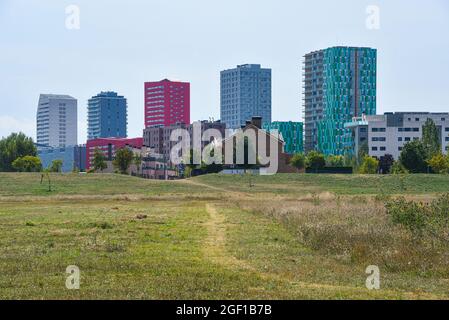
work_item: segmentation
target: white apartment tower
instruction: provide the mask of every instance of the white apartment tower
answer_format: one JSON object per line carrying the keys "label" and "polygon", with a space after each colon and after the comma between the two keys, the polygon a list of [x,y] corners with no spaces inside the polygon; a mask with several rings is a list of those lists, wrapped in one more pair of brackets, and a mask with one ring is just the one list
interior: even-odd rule
{"label": "white apartment tower", "polygon": [[66,95],[40,94],[39,103],[37,113],[37,144],[40,145],[52,147],[61,147],[77,145],[77,100],[70,96]]}

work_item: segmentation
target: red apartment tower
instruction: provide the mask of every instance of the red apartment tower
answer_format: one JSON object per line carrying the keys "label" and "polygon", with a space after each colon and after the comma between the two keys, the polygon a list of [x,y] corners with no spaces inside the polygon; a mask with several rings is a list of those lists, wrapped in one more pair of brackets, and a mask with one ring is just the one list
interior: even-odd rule
{"label": "red apartment tower", "polygon": [[179,123],[190,124],[190,83],[184,82],[176,82],[165,79],[157,82],[146,82],[144,86],[145,94],[144,100],[145,102],[145,128],[152,127],[164,127]]}

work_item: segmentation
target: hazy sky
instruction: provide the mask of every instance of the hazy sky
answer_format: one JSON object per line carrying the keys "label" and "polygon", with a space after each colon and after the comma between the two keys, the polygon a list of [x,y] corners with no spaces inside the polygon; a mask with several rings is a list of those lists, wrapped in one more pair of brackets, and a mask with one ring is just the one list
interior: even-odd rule
{"label": "hazy sky", "polygon": [[[35,137],[35,114],[40,93],[70,94],[78,99],[79,129],[79,143],[85,142],[87,122],[86,117],[87,99],[101,91],[114,90],[128,98],[128,131],[130,136],[141,136],[143,126],[143,82],[170,78],[191,82],[191,120],[219,118],[219,71],[246,63],[257,63],[272,69],[273,103],[273,120],[301,120],[301,61],[304,54],[311,51],[336,45],[373,47],[378,49],[378,113],[389,111],[449,111],[449,0],[367,0],[316,0],[312,1],[292,0],[65,0],[0,0],[0,137],[19,130]],[[80,7],[80,30],[66,29],[66,7],[73,4]],[[380,10],[380,30],[370,30],[366,27],[367,5],[377,5]]]}

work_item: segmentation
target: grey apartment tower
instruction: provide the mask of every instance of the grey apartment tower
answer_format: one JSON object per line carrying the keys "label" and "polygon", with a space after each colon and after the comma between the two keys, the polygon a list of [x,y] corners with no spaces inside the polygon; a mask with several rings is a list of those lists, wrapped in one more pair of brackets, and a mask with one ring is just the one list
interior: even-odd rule
{"label": "grey apartment tower", "polygon": [[331,154],[338,155],[351,154],[353,150],[352,134],[350,130],[344,127],[345,123],[351,121],[353,117],[376,114],[376,94],[377,50],[369,48],[349,47],[334,47],[317,51],[305,55],[303,69],[303,83],[304,95],[303,99],[305,134],[304,139],[304,147],[306,152],[317,150],[327,155]]}
{"label": "grey apartment tower", "polygon": [[77,145],[77,100],[69,95],[41,94],[39,100],[36,121],[37,127],[37,144],[42,146],[53,147],[61,147]]}
{"label": "grey apartment tower", "polygon": [[127,138],[127,101],[124,96],[120,96],[114,92],[102,92],[88,100],[88,140],[113,137],[118,138]]}
{"label": "grey apartment tower", "polygon": [[254,115],[262,117],[263,124],[271,124],[271,105],[272,101],[271,92],[271,69],[263,68],[258,64],[245,64],[233,69],[225,70],[221,72],[221,121],[227,125],[227,128],[236,129],[245,125],[246,121],[251,119]]}

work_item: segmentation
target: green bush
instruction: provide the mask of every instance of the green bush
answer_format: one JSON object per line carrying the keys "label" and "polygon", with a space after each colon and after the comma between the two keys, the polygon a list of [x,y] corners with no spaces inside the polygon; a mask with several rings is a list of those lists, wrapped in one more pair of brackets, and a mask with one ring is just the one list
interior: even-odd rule
{"label": "green bush", "polygon": [[427,236],[436,240],[440,240],[449,243],[449,194],[445,194],[429,203],[422,202],[408,201],[402,197],[398,199],[390,200],[386,203],[387,214],[391,217],[391,221],[395,224],[401,225],[411,232],[415,238],[420,238]]}
{"label": "green bush", "polygon": [[359,173],[364,174],[375,174],[378,172],[379,162],[378,160],[374,158],[369,156],[365,156],[359,169]]}
{"label": "green bush", "polygon": [[444,155],[440,153],[438,153],[434,155],[428,161],[429,166],[431,167],[433,172],[442,174],[444,173],[448,173],[449,171],[449,157]]}
{"label": "green bush", "polygon": [[312,151],[308,153],[306,159],[306,164],[308,168],[311,168],[317,170],[322,168],[325,167],[326,161],[325,163],[325,158],[323,154],[317,151]]}
{"label": "green bush", "polygon": [[306,160],[305,156],[301,153],[294,154],[290,161],[290,165],[296,168],[298,171],[303,169],[305,168]]}
{"label": "green bush", "polygon": [[408,174],[409,172],[403,165],[400,161],[395,161],[391,167],[390,172],[392,174]]}
{"label": "green bush", "polygon": [[21,172],[40,172],[42,169],[42,165],[41,161],[38,157],[32,156],[25,156],[23,157],[17,158],[16,160],[12,162],[12,167],[18,171]]}

